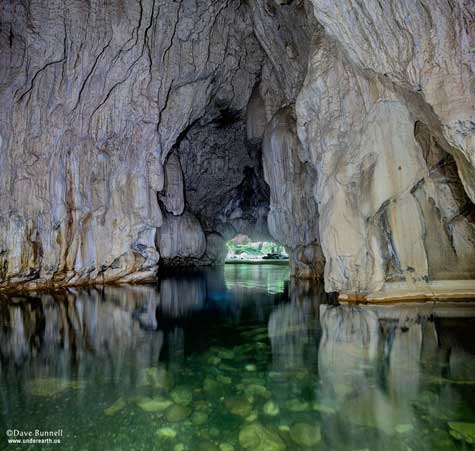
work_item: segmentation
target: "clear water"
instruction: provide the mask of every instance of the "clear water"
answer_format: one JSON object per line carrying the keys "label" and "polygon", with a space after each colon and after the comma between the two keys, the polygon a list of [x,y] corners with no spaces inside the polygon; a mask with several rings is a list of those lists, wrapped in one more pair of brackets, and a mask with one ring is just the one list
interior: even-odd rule
{"label": "clear water", "polygon": [[[304,283],[289,283],[288,267],[268,265],[232,265],[221,271],[196,272],[163,278],[159,285],[81,289],[31,296],[3,296],[0,300],[0,449],[123,450],[307,450],[474,450],[475,430],[475,305],[467,304],[452,306],[431,304],[384,307],[354,307],[330,305],[320,287]],[[60,445],[7,444],[6,430],[63,431]]]}

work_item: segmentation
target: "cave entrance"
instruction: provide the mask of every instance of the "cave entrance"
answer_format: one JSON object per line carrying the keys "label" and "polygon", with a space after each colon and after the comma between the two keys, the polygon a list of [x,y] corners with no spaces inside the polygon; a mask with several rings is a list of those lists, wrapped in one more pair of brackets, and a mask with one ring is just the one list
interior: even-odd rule
{"label": "cave entrance", "polygon": [[243,263],[261,263],[288,264],[289,257],[283,245],[270,241],[257,241],[253,240],[248,236],[244,234],[238,234],[233,239],[226,241],[227,253],[225,262],[230,264]]}

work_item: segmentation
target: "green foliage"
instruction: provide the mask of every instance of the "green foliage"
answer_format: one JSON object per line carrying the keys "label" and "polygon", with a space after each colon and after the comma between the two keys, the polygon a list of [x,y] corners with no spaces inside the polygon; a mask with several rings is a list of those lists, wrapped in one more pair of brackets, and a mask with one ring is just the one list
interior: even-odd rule
{"label": "green foliage", "polygon": [[284,247],[282,245],[272,242],[265,241],[259,242],[250,242],[250,241],[245,244],[238,244],[233,240],[229,240],[226,244],[228,251],[228,258],[245,254],[252,258],[260,258],[267,255],[273,253],[286,255]]}

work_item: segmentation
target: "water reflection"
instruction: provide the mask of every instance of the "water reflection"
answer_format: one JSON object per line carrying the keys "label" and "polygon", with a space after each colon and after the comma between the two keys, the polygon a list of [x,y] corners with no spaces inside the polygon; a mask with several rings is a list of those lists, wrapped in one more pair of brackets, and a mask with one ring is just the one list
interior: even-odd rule
{"label": "water reflection", "polygon": [[[381,307],[337,305],[319,285],[289,280],[287,267],[242,267],[235,265],[224,271],[198,271],[163,277],[158,285],[94,288],[25,296],[2,296],[0,303],[0,420],[6,427],[63,428],[70,434],[61,449],[154,449],[198,449],[197,443],[212,449],[224,444],[244,449],[242,434],[265,435],[268,449],[368,450],[425,450],[470,449],[471,432],[475,421],[475,304],[442,305],[432,304]],[[157,439],[157,426],[176,436]]]}

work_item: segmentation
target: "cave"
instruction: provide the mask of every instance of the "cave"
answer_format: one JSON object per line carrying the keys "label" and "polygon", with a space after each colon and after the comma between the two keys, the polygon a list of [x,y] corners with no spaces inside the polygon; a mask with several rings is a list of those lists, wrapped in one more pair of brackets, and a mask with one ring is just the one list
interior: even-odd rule
{"label": "cave", "polygon": [[[26,289],[104,283],[144,282],[156,279],[160,270],[223,265],[228,240],[240,233],[277,242],[287,249],[292,277],[322,281],[327,293],[339,292],[341,299],[366,298],[371,300],[439,296],[469,296],[475,292],[475,248],[473,148],[473,109],[467,93],[474,74],[459,52],[444,50],[464,38],[471,43],[470,8],[465,5],[459,12],[437,11],[440,24],[458,21],[453,35],[434,42],[418,34],[420,53],[409,54],[406,35],[394,32],[395,22],[375,15],[372,31],[356,27],[356,40],[347,39],[345,25],[353,23],[364,8],[350,7],[346,21],[335,19],[344,3],[331,6],[320,0],[234,0],[222,4],[193,0],[167,3],[122,0],[113,5],[85,2],[6,1],[2,2],[1,36],[2,64],[0,140],[2,169],[0,215],[0,288]],[[436,22],[424,7],[406,16],[419,18],[405,25],[410,36],[415,22],[431,29]],[[432,76],[438,58],[425,56],[427,47],[446,57],[446,73]],[[365,40],[371,34],[389,40],[387,53]]]}
{"label": "cave", "polygon": [[[426,450],[471,449],[475,440],[474,393],[473,302],[475,290],[475,5],[469,0],[0,0],[0,365],[0,399],[6,404],[0,415],[14,439],[29,428],[64,429],[56,440],[68,449],[83,448],[76,438],[86,437],[85,449],[136,449],[277,451],[311,449]],[[77,412],[105,427],[102,438]],[[52,416],[44,422],[43,405]]]}

